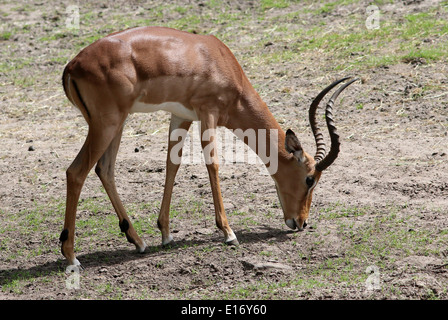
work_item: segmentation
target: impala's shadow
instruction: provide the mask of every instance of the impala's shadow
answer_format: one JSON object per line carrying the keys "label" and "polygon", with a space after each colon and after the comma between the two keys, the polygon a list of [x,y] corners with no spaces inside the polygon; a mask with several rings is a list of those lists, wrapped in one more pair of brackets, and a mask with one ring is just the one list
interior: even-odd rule
{"label": "impala's shadow", "polygon": [[[77,255],[77,258],[81,261],[83,269],[87,270],[102,266],[110,266],[138,260],[146,259],[149,257],[160,257],[172,253],[173,250],[186,250],[190,247],[195,247],[215,242],[222,243],[222,238],[217,236],[203,235],[198,239],[192,240],[184,240],[180,239],[171,246],[166,247],[156,246],[148,246],[144,253],[138,253],[134,250],[130,249],[121,249],[103,250]],[[15,280],[22,280],[33,279],[52,275],[56,272],[64,271],[67,267],[65,259],[59,259],[45,263],[25,268],[22,267],[0,270],[0,287],[9,284]],[[293,233],[293,231],[286,231],[273,228],[266,226],[262,226],[259,228],[265,230],[264,232],[256,231],[258,232],[248,231],[236,231],[235,233],[240,242],[240,246],[253,243],[262,242],[270,239],[274,239],[279,242],[283,242],[288,240],[287,234]]]}

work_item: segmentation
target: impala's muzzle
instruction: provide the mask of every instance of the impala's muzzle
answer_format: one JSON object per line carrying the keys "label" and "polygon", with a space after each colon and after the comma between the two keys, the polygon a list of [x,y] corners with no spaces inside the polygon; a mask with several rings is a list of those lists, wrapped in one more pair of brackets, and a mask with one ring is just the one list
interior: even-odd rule
{"label": "impala's muzzle", "polygon": [[295,219],[288,219],[286,220],[285,221],[286,225],[293,230],[299,229],[297,230],[302,232],[307,225],[306,221],[305,221],[302,223],[299,222]]}

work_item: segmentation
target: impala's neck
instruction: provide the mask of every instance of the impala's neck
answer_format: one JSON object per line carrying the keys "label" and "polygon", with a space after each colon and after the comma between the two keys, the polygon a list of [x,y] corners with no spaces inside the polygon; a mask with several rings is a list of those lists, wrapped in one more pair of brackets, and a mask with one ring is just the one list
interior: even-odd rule
{"label": "impala's neck", "polygon": [[[240,137],[247,145],[253,149],[265,164],[272,177],[276,180],[282,169],[287,163],[291,163],[292,155],[285,150],[285,133],[275,119],[265,103],[255,91],[252,89],[243,95],[238,106],[233,110],[233,114],[229,114],[229,118],[226,127],[232,130],[238,137],[238,131],[244,135]],[[255,133],[256,143],[249,138]]]}

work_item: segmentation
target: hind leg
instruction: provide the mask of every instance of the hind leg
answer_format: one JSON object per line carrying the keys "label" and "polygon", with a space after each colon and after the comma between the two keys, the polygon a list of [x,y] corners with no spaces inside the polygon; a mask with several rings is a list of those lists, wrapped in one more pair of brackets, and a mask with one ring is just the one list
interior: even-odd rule
{"label": "hind leg", "polygon": [[67,190],[66,207],[64,227],[60,237],[61,244],[61,251],[70,265],[79,265],[79,261],[75,258],[74,249],[75,223],[77,207],[81,191],[86,178],[89,172],[95,164],[105,152],[113,140],[120,131],[125,120],[126,116],[117,112],[103,117],[98,124],[90,119],[89,128],[89,132],[83,146],[75,159],[66,172],[67,180]]}
{"label": "hind leg", "polygon": [[125,233],[127,240],[135,245],[138,252],[143,253],[146,246],[137,234],[128,216],[119,196],[116,188],[114,172],[116,159],[121,140],[123,130],[123,126],[119,131],[112,141],[107,149],[98,162],[95,171],[102,183],[110,199],[119,219],[119,224],[121,231]]}

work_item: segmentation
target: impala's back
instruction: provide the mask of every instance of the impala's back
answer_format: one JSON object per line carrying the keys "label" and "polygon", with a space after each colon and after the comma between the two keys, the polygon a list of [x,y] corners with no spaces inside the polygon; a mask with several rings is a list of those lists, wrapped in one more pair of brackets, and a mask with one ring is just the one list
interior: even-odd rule
{"label": "impala's back", "polygon": [[[246,85],[247,80],[239,64],[228,48],[214,36],[193,34],[168,28],[154,27],[139,27],[112,34],[97,41],[84,49],[67,65],[64,75],[69,74],[71,79],[75,81],[78,87],[95,86],[100,90],[105,87],[112,88],[116,99],[118,94],[122,97],[123,101],[132,101],[136,104],[129,106],[129,112],[145,112],[156,111],[170,106],[161,105],[168,102],[181,104],[187,110],[166,110],[187,117],[195,117],[188,114],[188,110],[194,110],[194,106],[201,106],[205,100],[210,105],[210,98],[216,101],[217,106],[228,107],[234,105]],[[66,77],[63,85],[67,86]],[[82,96],[84,90],[80,89]]]}

